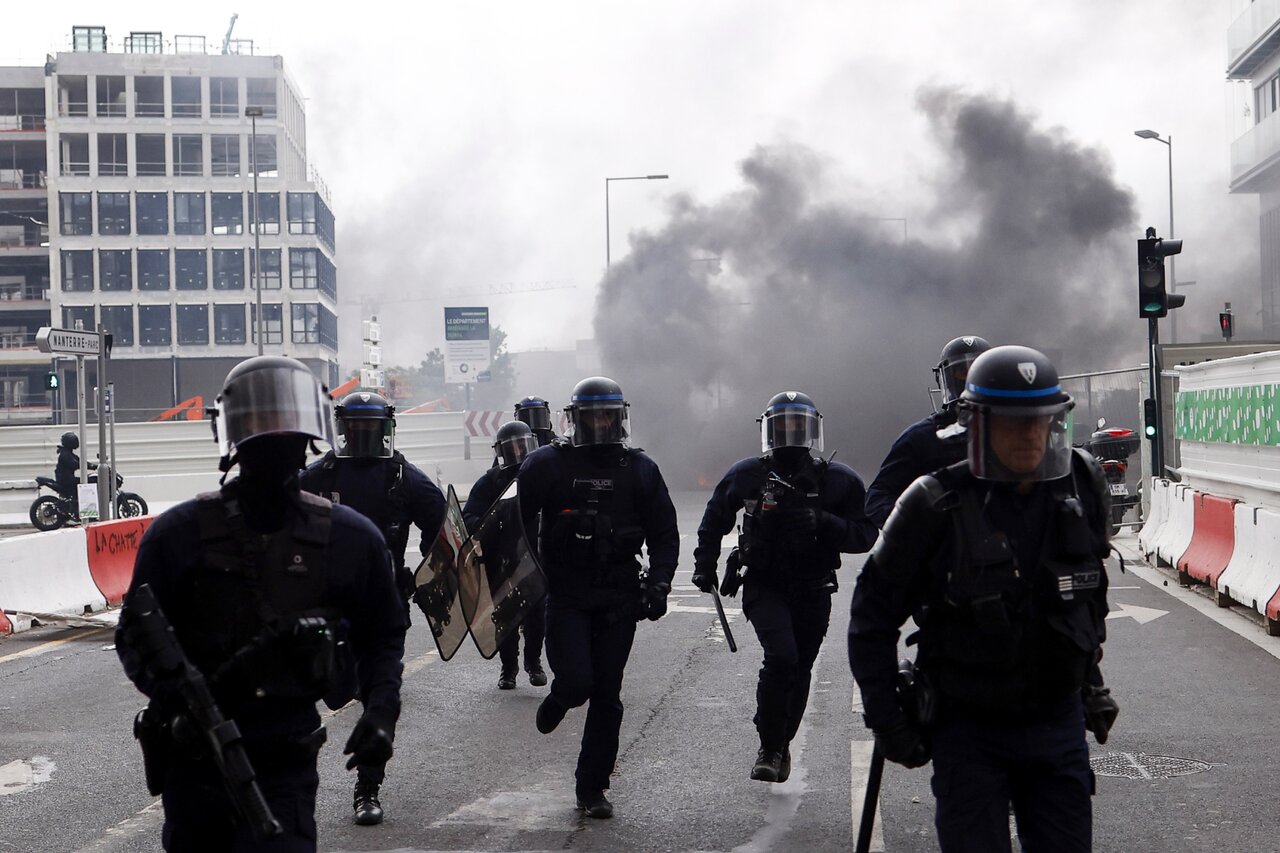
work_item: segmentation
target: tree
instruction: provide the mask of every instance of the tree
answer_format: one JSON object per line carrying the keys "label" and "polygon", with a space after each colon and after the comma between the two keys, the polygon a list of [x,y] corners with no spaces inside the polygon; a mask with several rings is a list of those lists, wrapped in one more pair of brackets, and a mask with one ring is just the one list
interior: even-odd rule
{"label": "tree", "polygon": [[[405,408],[444,397],[448,399],[451,410],[460,410],[465,407],[466,391],[463,385],[445,382],[445,358],[439,347],[431,349],[417,366],[411,367],[396,366],[387,368],[388,383],[396,386],[395,401],[398,408]],[[492,357],[490,371],[491,380],[472,385],[472,409],[505,409],[510,405],[515,382],[515,373],[512,358],[506,347],[507,335],[500,327],[492,326],[490,340]]]}

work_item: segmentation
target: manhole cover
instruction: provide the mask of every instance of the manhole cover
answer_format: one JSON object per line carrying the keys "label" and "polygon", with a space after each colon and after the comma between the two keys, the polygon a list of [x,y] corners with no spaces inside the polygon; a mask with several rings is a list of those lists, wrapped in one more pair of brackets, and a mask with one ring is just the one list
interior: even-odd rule
{"label": "manhole cover", "polygon": [[1209,763],[1193,759],[1139,753],[1114,753],[1091,758],[1090,763],[1093,770],[1097,775],[1133,779],[1160,779],[1177,777],[1203,772],[1215,766],[1226,766],[1220,763]]}

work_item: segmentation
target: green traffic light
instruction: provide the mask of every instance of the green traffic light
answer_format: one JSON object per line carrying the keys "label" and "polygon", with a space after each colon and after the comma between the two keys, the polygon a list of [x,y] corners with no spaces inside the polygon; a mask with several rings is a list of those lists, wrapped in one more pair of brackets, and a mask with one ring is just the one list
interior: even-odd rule
{"label": "green traffic light", "polygon": [[1145,428],[1145,433],[1146,437],[1150,438],[1154,438],[1156,434],[1156,427],[1153,425],[1147,425]]}

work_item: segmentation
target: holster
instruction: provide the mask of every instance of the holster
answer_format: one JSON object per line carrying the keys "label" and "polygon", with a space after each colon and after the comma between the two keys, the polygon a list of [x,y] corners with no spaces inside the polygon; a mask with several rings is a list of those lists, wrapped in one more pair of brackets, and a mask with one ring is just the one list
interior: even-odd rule
{"label": "holster", "polygon": [[740,588],[743,580],[744,571],[739,548],[735,547],[730,552],[725,561],[725,577],[721,584],[719,592],[723,597],[735,597]]}
{"label": "holster", "polygon": [[898,675],[896,687],[898,702],[906,717],[922,731],[928,731],[936,719],[937,703],[937,691],[925,673],[909,660],[904,659],[899,662]]}
{"label": "holster", "polygon": [[172,733],[169,721],[149,705],[138,712],[134,722],[134,736],[139,742],[143,756],[145,781],[149,793],[154,796],[160,795],[163,791],[167,778],[174,749]]}

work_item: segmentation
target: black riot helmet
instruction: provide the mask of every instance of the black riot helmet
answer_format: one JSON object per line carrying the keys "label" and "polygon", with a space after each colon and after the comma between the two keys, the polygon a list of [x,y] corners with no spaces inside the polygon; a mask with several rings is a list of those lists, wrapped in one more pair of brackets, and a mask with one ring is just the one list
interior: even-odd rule
{"label": "black riot helmet", "polygon": [[935,380],[942,393],[942,406],[948,407],[954,404],[964,390],[966,376],[970,367],[977,357],[992,348],[989,342],[978,336],[961,336],[951,340],[943,347],[939,362],[933,369]]}
{"label": "black riot helmet", "polygon": [[519,419],[504,423],[497,431],[493,447],[499,467],[504,469],[514,466],[518,467],[529,454],[538,447],[538,441],[529,425]]}
{"label": "black riot helmet", "polygon": [[1071,461],[1071,412],[1075,401],[1061,389],[1056,368],[1042,352],[1023,346],[1001,346],[989,350],[978,357],[969,370],[965,389],[958,402],[961,423],[966,424],[968,435],[968,458],[971,472],[978,478],[1013,482],[1056,479],[1069,473]]}
{"label": "black riot helmet", "polygon": [[80,446],[79,438],[75,432],[69,431],[63,433],[60,439],[60,446],[70,451],[75,451]]}
{"label": "black riot helmet", "polygon": [[354,458],[388,458],[394,455],[395,407],[382,395],[369,391],[358,391],[347,395],[334,409],[337,439],[335,448],[337,457]]}
{"label": "black riot helmet", "polygon": [[619,385],[607,377],[596,376],[581,380],[573,389],[570,402],[565,408],[569,423],[567,438],[575,446],[625,444],[630,437],[629,420],[629,405],[625,400]]}
{"label": "black riot helmet", "polygon": [[539,397],[530,396],[524,398],[516,403],[514,409],[515,419],[525,423],[534,431],[546,431],[551,429],[551,419],[548,401]]}
{"label": "black riot helmet", "polygon": [[300,360],[280,356],[257,356],[241,362],[228,373],[212,410],[214,433],[219,446],[220,470],[227,472],[234,463],[238,449],[248,440],[267,435],[298,435],[333,444],[330,397],[324,385]]}
{"label": "black riot helmet", "polygon": [[812,399],[804,393],[793,391],[778,393],[771,398],[757,422],[761,425],[761,435],[762,451],[767,454],[780,448],[793,447],[822,452],[823,446],[822,417]]}

